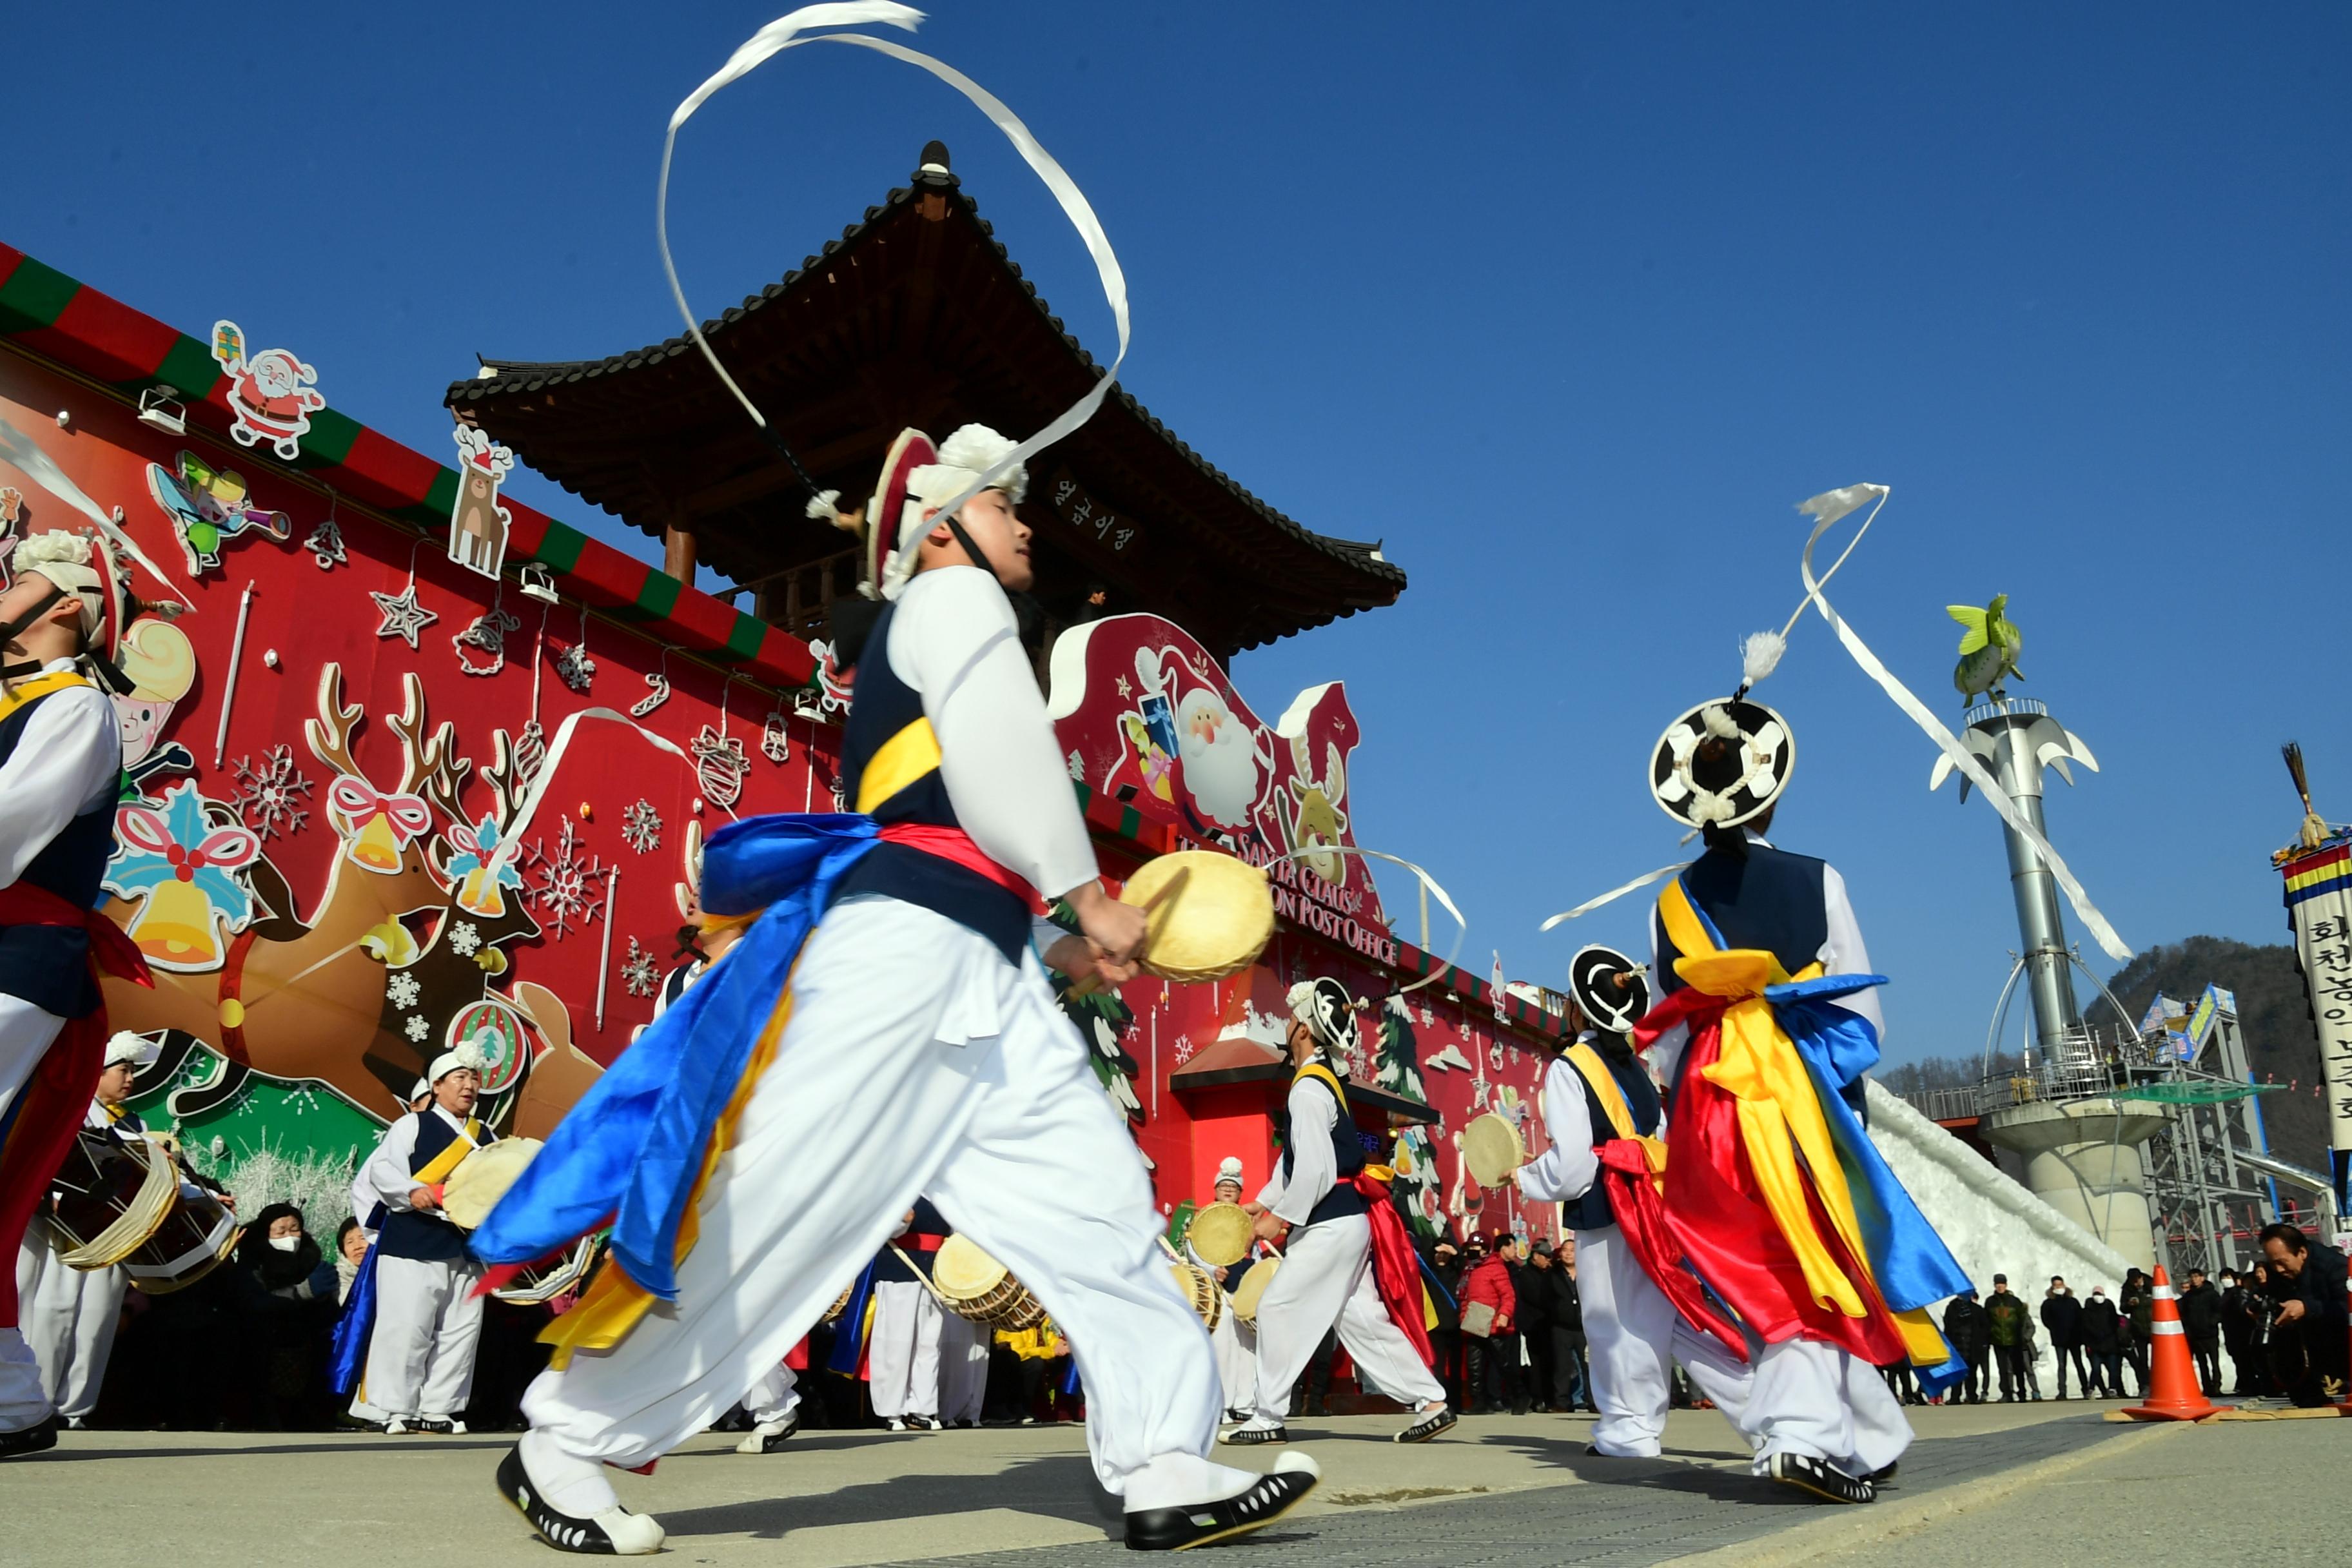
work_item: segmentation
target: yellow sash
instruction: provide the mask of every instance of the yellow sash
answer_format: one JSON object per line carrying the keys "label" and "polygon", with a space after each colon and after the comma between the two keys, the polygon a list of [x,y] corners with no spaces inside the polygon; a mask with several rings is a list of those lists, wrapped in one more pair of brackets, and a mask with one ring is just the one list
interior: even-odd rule
{"label": "yellow sash", "polygon": [[940,768],[942,753],[935,732],[927,717],[917,719],[887,740],[871,757],[861,773],[855,810],[867,815],[901,791]]}
{"label": "yellow sash", "polygon": [[4,721],[26,705],[56,691],[77,686],[89,686],[92,683],[75,670],[59,670],[30,677],[17,683],[0,699],[0,721]]}
{"label": "yellow sash", "polygon": [[1330,1089],[1338,1102],[1342,1117],[1348,1114],[1348,1099],[1339,1079],[1330,1069],[1319,1063],[1311,1060],[1297,1068],[1294,1076],[1294,1085],[1302,1079],[1312,1079],[1323,1083]]}
{"label": "yellow sash", "polygon": [[1666,1149],[1661,1140],[1638,1132],[1624,1092],[1596,1049],[1582,1042],[1576,1042],[1564,1050],[1562,1058],[1591,1089],[1617,1138],[1635,1142],[1641,1145],[1654,1180],[1665,1169]]}
{"label": "yellow sash", "polygon": [[[1669,882],[1657,905],[1667,936],[1681,954],[1674,965],[1679,977],[1707,994],[1732,999],[1722,1018],[1720,1054],[1703,1074],[1736,1099],[1743,1145],[1773,1218],[1794,1252],[1814,1300],[1853,1318],[1868,1315],[1862,1293],[1836,1262],[1814,1226],[1802,1184],[1807,1172],[1848,1254],[1865,1270],[1869,1266],[1855,1206],[1811,1075],[1762,994],[1766,986],[1817,978],[1824,972],[1818,961],[1790,975],[1769,951],[1719,949],[1678,880]],[[1940,1365],[1950,1352],[1925,1310],[1895,1311],[1889,1309],[1915,1363]]]}
{"label": "yellow sash", "polygon": [[480,1127],[478,1120],[469,1119],[465,1124],[461,1137],[453,1141],[422,1168],[414,1173],[412,1179],[415,1184],[429,1186],[445,1183],[461,1162],[477,1149]]}

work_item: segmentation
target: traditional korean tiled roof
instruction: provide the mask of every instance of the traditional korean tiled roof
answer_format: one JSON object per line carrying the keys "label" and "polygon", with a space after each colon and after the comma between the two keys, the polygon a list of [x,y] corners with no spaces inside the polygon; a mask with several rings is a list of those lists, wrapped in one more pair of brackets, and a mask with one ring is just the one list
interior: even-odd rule
{"label": "traditional korean tiled roof", "polygon": [[[795,270],[702,326],[712,347],[821,479],[862,497],[882,450],[901,422],[989,416],[1010,432],[1023,416],[1042,424],[1105,372],[1026,279],[951,173],[930,163]],[[801,530],[790,477],[682,335],[602,359],[551,363],[484,357],[482,375],[451,384],[446,401],[550,478],[656,536],[675,523],[697,533],[704,560],[741,581],[772,571],[780,556],[824,549],[824,535]],[[1066,469],[1106,504],[1181,537],[1151,563],[1158,581],[1177,556],[1198,559],[1203,603],[1133,604],[1180,621],[1226,652],[1394,601],[1407,578],[1371,544],[1312,531],[1255,495],[1181,440],[1120,385],[1092,421],[1032,465],[1038,479]],[[899,376],[877,394],[875,374]],[[1197,624],[1223,615],[1230,626]]]}

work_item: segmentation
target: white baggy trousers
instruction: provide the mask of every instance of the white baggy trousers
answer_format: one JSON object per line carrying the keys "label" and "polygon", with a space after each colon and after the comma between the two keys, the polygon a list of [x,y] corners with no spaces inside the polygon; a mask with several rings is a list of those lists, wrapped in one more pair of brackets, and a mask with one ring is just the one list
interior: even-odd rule
{"label": "white baggy trousers", "polygon": [[68,1267],[47,1239],[46,1226],[37,1221],[22,1242],[16,1269],[22,1328],[40,1366],[43,1388],[58,1416],[68,1421],[87,1419],[98,1404],[129,1280],[128,1271],[119,1267],[86,1271]]}
{"label": "white baggy trousers", "polygon": [[1160,1260],[1157,1216],[1140,1157],[1087,1064],[1086,1046],[1056,1005],[1034,954],[1015,967],[977,933],[919,906],[868,894],[836,904],[809,940],[796,971],[792,1018],[701,1203],[699,1239],[678,1269],[677,1303],[660,1303],[611,1352],[581,1353],[533,1382],[523,1406],[534,1428],[524,1453],[544,1443],[568,1459],[639,1468],[702,1429],[792,1348],[885,1242],[919,1194],[1024,1283],[1069,1338],[1087,1392],[1087,1436],[1098,1481],[1114,1494],[1153,1461],[1179,1455],[1197,1472],[1215,1438],[1220,1388],[1207,1333]]}
{"label": "white baggy trousers", "polygon": [[363,1385],[367,1404],[383,1411],[388,1418],[449,1420],[461,1417],[469,1399],[484,1310],[483,1299],[474,1293],[484,1273],[479,1265],[465,1260],[424,1260],[379,1255],[376,1263],[376,1315],[370,1339]]}
{"label": "white baggy trousers", "polygon": [[1713,1403],[1755,1447],[1749,1426],[1753,1372],[1715,1338],[1692,1328],[1643,1268],[1614,1225],[1578,1231],[1576,1257],[1594,1402],[1600,1413],[1591,1440],[1603,1455],[1623,1458],[1658,1458],[1671,1399],[1671,1366],[1680,1362],[1700,1394]]}
{"label": "white baggy trousers", "polygon": [[1901,1406],[1874,1366],[1840,1347],[1815,1341],[1792,1340],[1762,1347],[1755,1361],[1751,1413],[1754,1435],[1759,1447],[1756,1468],[1761,1474],[1773,1453],[1785,1451],[1822,1458],[1849,1474],[1863,1478],[1895,1462],[1908,1447],[1914,1434]]}
{"label": "white baggy trousers", "polygon": [[873,1316],[867,1342],[868,1391],[875,1415],[887,1419],[915,1415],[937,1419],[941,1409],[944,1311],[929,1288],[919,1280],[881,1280],[875,1283]]}
{"label": "white baggy trousers", "polygon": [[1340,1344],[1386,1396],[1412,1408],[1444,1399],[1444,1391],[1390,1316],[1373,1280],[1369,1219],[1360,1213],[1321,1221],[1292,1232],[1279,1267],[1260,1302],[1256,1320],[1257,1360],[1255,1426],[1277,1426],[1286,1420],[1293,1386],[1325,1335],[1336,1323]]}

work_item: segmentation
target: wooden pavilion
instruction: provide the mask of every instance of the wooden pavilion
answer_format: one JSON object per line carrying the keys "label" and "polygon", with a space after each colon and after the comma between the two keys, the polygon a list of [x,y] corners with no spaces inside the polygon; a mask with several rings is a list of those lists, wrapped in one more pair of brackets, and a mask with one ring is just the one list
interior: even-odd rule
{"label": "wooden pavilion", "polygon": [[[910,180],[796,270],[702,327],[714,350],[821,483],[864,498],[889,441],[909,423],[940,435],[974,417],[1015,435],[1040,428],[1105,372],[1048,309],[961,187],[943,145],[932,142]],[[562,486],[665,542],[666,571],[691,585],[698,562],[733,580],[761,618],[803,637],[822,637],[826,605],[856,586],[856,552],[841,531],[803,516],[804,493],[688,340],[683,336],[603,359],[540,363],[485,356],[479,375],[449,387],[446,405]],[[1034,552],[1048,637],[1094,614],[1147,610],[1185,626],[1219,658],[1397,598],[1406,577],[1376,546],[1314,533],[1246,490],[1179,439],[1120,386],[1088,424],[1034,462],[1024,514],[1038,532]]]}

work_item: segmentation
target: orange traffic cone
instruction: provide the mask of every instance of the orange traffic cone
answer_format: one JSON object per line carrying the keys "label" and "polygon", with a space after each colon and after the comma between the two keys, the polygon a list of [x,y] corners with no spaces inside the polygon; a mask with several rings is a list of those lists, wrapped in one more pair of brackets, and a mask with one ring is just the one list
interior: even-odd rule
{"label": "orange traffic cone", "polygon": [[2203,1394],[2179,1313],[2176,1298],[2164,1268],[2159,1264],[2155,1270],[2152,1310],[2151,1394],[2144,1405],[2125,1409],[2121,1414],[2132,1419],[2145,1421],[2166,1420],[2200,1421],[2220,1414],[2225,1407],[2213,1405]]}

